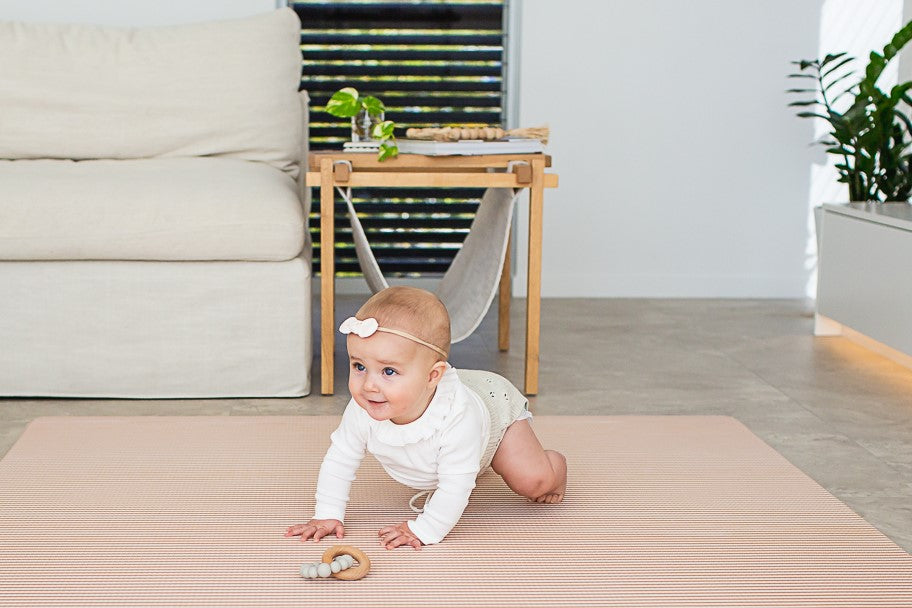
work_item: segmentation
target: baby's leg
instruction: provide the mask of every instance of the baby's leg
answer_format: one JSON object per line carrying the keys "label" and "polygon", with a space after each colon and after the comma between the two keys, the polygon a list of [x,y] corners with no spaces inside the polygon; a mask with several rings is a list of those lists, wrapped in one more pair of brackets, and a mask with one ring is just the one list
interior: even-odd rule
{"label": "baby's leg", "polygon": [[534,433],[528,419],[513,422],[508,428],[493,458],[491,466],[514,492],[540,503],[561,503],[566,487],[567,469],[565,457],[558,452],[544,449]]}

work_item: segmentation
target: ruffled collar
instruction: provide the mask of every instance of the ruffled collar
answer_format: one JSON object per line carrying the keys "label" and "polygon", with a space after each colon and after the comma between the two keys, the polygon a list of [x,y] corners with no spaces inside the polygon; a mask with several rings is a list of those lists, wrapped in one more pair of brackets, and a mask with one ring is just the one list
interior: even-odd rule
{"label": "ruffled collar", "polygon": [[434,396],[423,414],[415,421],[402,425],[396,424],[387,419],[375,423],[375,435],[378,440],[387,445],[402,446],[418,442],[428,438],[440,429],[446,418],[450,416],[460,382],[455,368],[447,364],[447,368],[436,388]]}

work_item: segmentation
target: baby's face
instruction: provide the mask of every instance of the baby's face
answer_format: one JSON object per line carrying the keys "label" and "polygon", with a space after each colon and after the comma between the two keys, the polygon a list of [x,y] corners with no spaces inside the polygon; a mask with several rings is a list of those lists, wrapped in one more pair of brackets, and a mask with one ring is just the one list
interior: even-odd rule
{"label": "baby's face", "polygon": [[397,424],[406,424],[415,420],[423,414],[434,392],[440,369],[433,367],[437,359],[433,351],[408,339],[393,334],[378,332],[367,338],[361,338],[353,333],[346,337],[350,362],[349,379],[349,389],[356,402],[375,420],[389,420]]}

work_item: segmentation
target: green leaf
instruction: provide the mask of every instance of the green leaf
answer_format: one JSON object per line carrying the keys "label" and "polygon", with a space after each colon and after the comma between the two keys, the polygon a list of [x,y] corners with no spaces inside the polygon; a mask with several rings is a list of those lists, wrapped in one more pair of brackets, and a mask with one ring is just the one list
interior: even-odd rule
{"label": "green leaf", "polygon": [[846,95],[852,93],[852,92],[856,85],[853,85],[831,98],[831,103],[834,103]]}
{"label": "green leaf", "polygon": [[378,153],[378,161],[382,161],[381,162],[390,158],[394,158],[398,156],[398,146],[394,143],[387,141],[383,141],[385,142],[381,142],[380,147]]}
{"label": "green leaf", "polygon": [[788,89],[784,92],[789,93],[816,93],[817,89],[815,88],[813,89]]}
{"label": "green leaf", "polygon": [[910,21],[894,35],[890,42],[884,47],[882,55],[872,51],[869,59],[869,63],[865,71],[865,76],[861,82],[860,87],[862,92],[873,91],[876,87],[876,83],[888,63],[900,50],[907,43],[912,39],[912,21]]}
{"label": "green leaf", "polygon": [[890,42],[884,47],[884,57],[888,60],[894,57],[905,44],[912,40],[912,21],[910,21],[894,35]]}
{"label": "green leaf", "polygon": [[851,122],[858,121],[862,121],[867,114],[867,110],[868,100],[863,97],[856,97],[855,101],[849,109],[844,114],[846,119]]}
{"label": "green leaf", "polygon": [[805,106],[809,106],[821,104],[823,103],[815,99],[816,100],[798,101],[789,103],[786,107]]}
{"label": "green leaf", "polygon": [[813,74],[794,73],[792,74],[787,75],[787,78],[800,78],[817,79],[817,76]]}
{"label": "green leaf", "polygon": [[345,118],[349,118],[357,115],[360,110],[359,95],[357,90],[350,87],[338,90],[329,100],[326,105],[326,111],[333,116]]}
{"label": "green leaf", "polygon": [[839,53],[826,55],[820,64],[822,67],[846,55],[846,52],[841,52]]}
{"label": "green leaf", "polygon": [[894,103],[894,107],[901,100],[912,87],[912,82],[907,82],[896,85],[892,88],[889,97]]}
{"label": "green leaf", "polygon": [[383,141],[390,139],[393,135],[395,125],[394,121],[386,120],[374,125],[371,132],[371,137],[378,140]]}
{"label": "green leaf", "polygon": [[795,115],[803,118],[813,118],[811,117],[821,118],[828,121],[831,119],[824,115],[814,112],[800,112]]}
{"label": "green leaf", "polygon": [[803,71],[811,67],[819,68],[819,64],[817,60],[801,60],[797,61],[792,61],[791,63],[799,66],[799,70]]}
{"label": "green leaf", "polygon": [[849,77],[854,76],[854,72],[849,72],[842,75],[829,82],[823,89],[825,92],[828,91],[835,85]]}
{"label": "green leaf", "polygon": [[[840,68],[853,61],[854,61],[854,57],[847,57],[835,65],[821,72],[821,78],[825,78]],[[850,71],[850,73],[854,73],[854,71]]]}
{"label": "green leaf", "polygon": [[384,104],[377,98],[373,96],[366,96],[360,99],[360,105],[367,111],[369,115],[375,116],[379,115],[385,111]]}

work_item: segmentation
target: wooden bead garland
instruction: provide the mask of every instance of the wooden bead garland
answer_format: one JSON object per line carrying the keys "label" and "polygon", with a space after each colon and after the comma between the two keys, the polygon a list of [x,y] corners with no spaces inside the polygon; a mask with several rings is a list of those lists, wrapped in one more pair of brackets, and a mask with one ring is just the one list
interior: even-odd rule
{"label": "wooden bead garland", "polygon": [[[303,577],[312,579],[333,577],[342,580],[357,580],[366,576],[370,568],[370,560],[364,553],[357,548],[345,545],[334,545],[323,553],[321,563],[310,563],[302,565],[300,570]],[[354,565],[357,560],[358,566]]]}
{"label": "wooden bead garland", "polygon": [[511,129],[507,130],[497,127],[470,127],[458,126],[418,128],[408,128],[405,136],[410,139],[445,141],[476,140],[494,141],[505,137],[538,139],[546,144],[548,140],[550,131],[547,126]]}

